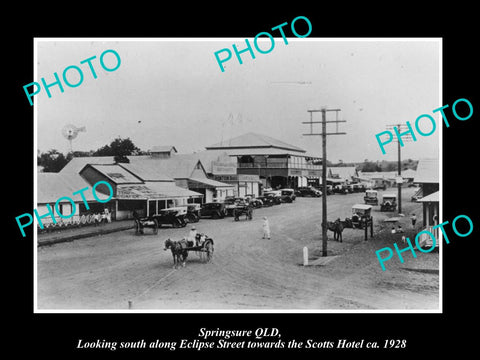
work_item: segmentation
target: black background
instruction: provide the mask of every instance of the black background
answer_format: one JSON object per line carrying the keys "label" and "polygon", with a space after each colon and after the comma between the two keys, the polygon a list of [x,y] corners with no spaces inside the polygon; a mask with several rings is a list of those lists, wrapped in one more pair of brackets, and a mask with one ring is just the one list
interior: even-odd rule
{"label": "black background", "polygon": [[[364,2],[353,5],[343,2],[336,6],[328,6],[323,3],[295,8],[289,3],[275,5],[261,12],[258,4],[253,5],[242,2],[194,6],[182,2],[180,11],[161,3],[122,3],[100,6],[94,3],[54,6],[32,6],[8,11],[9,22],[2,25],[6,45],[2,62],[8,85],[3,90],[4,122],[4,190],[8,197],[4,201],[3,229],[8,229],[3,250],[4,265],[4,289],[2,298],[7,319],[7,346],[20,353],[34,351],[37,355],[67,355],[81,352],[75,349],[78,339],[124,341],[140,339],[174,341],[182,338],[195,339],[201,327],[227,329],[255,329],[259,327],[275,327],[280,330],[283,340],[296,339],[300,341],[310,338],[322,340],[361,339],[383,343],[384,339],[407,339],[408,346],[405,350],[369,351],[367,356],[397,353],[407,356],[423,354],[436,355],[453,349],[457,355],[475,347],[477,298],[478,214],[479,188],[477,179],[478,159],[477,133],[480,109],[476,85],[479,79],[477,48],[478,19],[473,14],[479,12],[471,5],[458,2],[422,8],[416,3],[390,3],[377,6]],[[27,231],[28,238],[21,238],[14,217],[33,209],[33,113],[22,87],[33,81],[33,37],[234,37],[249,38],[300,15],[308,17],[314,27],[310,37],[443,37],[443,104],[451,104],[446,111],[451,127],[443,129],[443,218],[450,221],[460,214],[467,214],[473,221],[475,230],[468,238],[458,238],[449,230],[450,244],[443,247],[443,314],[139,314],[33,314],[33,272],[32,231]],[[473,104],[474,114],[469,120],[461,122],[453,118],[450,107],[457,98],[467,98]],[[179,352],[153,351],[146,349],[134,354],[156,357],[179,356]],[[81,356],[119,356],[120,352],[84,351]],[[310,351],[310,356],[328,356],[339,350]],[[340,351],[341,355],[353,356],[368,352],[364,349],[355,351]],[[242,354],[248,355],[253,352],[245,349]],[[294,350],[282,350],[290,354]]]}

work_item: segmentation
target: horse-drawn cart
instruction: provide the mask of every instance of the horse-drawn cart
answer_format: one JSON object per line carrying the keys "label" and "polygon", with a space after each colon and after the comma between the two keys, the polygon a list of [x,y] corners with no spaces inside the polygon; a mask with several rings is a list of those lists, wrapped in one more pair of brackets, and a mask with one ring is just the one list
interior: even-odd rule
{"label": "horse-drawn cart", "polygon": [[153,234],[157,234],[159,225],[157,220],[153,218],[141,218],[137,217],[134,221],[135,221],[135,234],[137,235],[144,234],[144,229],[147,228],[152,228],[153,230]]}
{"label": "horse-drawn cart", "polygon": [[161,210],[156,214],[146,217],[139,217],[135,211],[133,215],[135,223],[135,235],[144,234],[144,228],[152,228],[154,234],[158,234],[158,229],[163,225],[169,225],[175,228],[185,227],[187,223],[185,219],[187,212],[187,207],[178,207],[176,208],[170,208]]}
{"label": "horse-drawn cart", "polygon": [[185,266],[189,251],[195,251],[202,261],[207,262],[211,261],[213,257],[214,249],[214,243],[213,239],[208,236],[204,234],[197,234],[194,241],[190,241],[185,238],[181,239],[183,240],[175,241],[168,238],[165,242],[164,250],[171,250],[174,262],[174,267],[177,268],[178,264],[182,262],[182,266]]}
{"label": "horse-drawn cart", "polygon": [[244,203],[238,203],[235,207],[233,211],[234,218],[235,222],[240,220],[240,216],[245,215],[246,220],[252,220],[253,216],[253,208],[250,204]]}

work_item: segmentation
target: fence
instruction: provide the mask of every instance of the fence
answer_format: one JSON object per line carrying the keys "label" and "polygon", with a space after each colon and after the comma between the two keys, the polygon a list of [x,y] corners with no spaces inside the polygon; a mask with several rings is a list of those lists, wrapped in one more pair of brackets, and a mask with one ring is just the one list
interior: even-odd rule
{"label": "fence", "polygon": [[66,229],[87,226],[103,224],[111,222],[111,213],[89,213],[91,214],[75,215],[70,218],[66,219],[59,217],[55,217],[56,224],[49,218],[50,222],[42,222],[43,230],[38,223],[37,226],[38,233],[41,233]]}

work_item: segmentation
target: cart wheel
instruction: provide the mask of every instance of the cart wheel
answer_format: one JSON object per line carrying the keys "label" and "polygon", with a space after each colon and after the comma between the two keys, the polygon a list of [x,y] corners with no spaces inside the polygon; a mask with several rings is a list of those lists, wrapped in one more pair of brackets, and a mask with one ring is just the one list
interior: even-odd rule
{"label": "cart wheel", "polygon": [[154,219],[154,223],[153,234],[158,234],[158,229],[159,225],[158,224],[158,220],[156,219]]}
{"label": "cart wheel", "polygon": [[206,262],[210,262],[212,260],[213,256],[214,249],[213,244],[211,241],[207,241],[205,245],[206,258]]}

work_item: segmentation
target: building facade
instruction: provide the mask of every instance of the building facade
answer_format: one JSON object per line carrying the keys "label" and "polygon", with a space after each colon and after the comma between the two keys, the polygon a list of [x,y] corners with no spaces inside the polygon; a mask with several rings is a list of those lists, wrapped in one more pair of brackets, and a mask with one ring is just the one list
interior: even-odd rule
{"label": "building facade", "polygon": [[252,133],[248,133],[243,135],[206,147],[207,151],[223,151],[236,160],[237,168],[237,175],[254,176],[258,176],[263,188],[296,188],[300,186],[306,186],[310,183],[314,182],[318,183],[322,173],[321,158],[307,154],[305,150],[276,139],[264,135]]}

